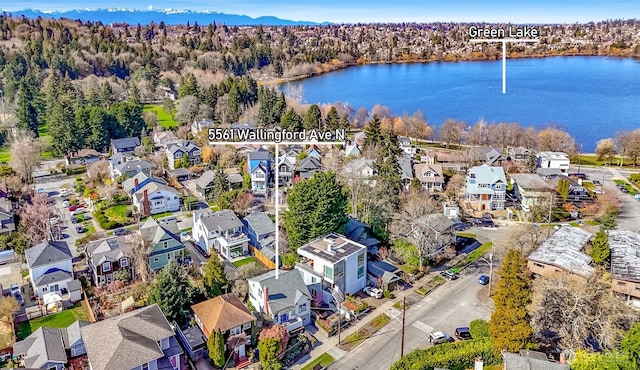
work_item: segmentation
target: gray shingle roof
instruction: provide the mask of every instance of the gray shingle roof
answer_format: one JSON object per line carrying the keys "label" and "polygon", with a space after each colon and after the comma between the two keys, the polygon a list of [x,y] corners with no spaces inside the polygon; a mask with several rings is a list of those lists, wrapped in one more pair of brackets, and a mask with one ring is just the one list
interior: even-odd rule
{"label": "gray shingle roof", "polygon": [[273,221],[269,217],[266,213],[262,212],[254,212],[244,218],[244,219],[257,235],[262,235],[276,232],[275,231],[275,225]]}
{"label": "gray shingle roof", "polygon": [[174,333],[170,325],[158,306],[154,304],[83,327],[81,331],[90,364],[93,370],[130,369],[165,356],[157,343],[162,339],[172,337]]}
{"label": "gray shingle roof", "polygon": [[208,230],[208,231],[219,230],[227,230],[237,228],[241,228],[243,224],[242,223],[234,212],[230,210],[221,210],[216,212],[199,212],[198,217],[202,216],[202,221]]}
{"label": "gray shingle roof", "polygon": [[167,185],[167,182],[160,178],[153,176],[149,176],[143,172],[139,172],[134,176],[123,181],[122,184],[123,189],[129,193],[134,190],[135,186],[135,182],[137,178],[139,184],[143,183],[145,180],[149,179],[154,182],[159,183],[157,184]]}
{"label": "gray shingle roof", "polygon": [[503,365],[505,370],[569,370],[569,365],[550,362],[546,360],[522,356],[516,354],[504,352],[503,355]]}
{"label": "gray shingle roof", "polygon": [[528,260],[545,264],[555,266],[569,272],[584,276],[588,276],[592,274],[595,269],[591,266],[592,258],[581,252],[584,247],[592,237],[591,233],[577,227],[567,226],[563,226],[557,230],[533,252],[529,255]]}
{"label": "gray shingle roof", "polygon": [[43,286],[47,286],[50,284],[71,279],[73,278],[72,272],[69,272],[55,268],[49,270],[42,275],[36,280],[34,282],[37,287]]}
{"label": "gray shingle roof", "polygon": [[139,168],[142,170],[155,168],[155,165],[148,161],[139,159],[135,159],[133,160],[129,160],[116,166],[115,169],[122,173],[135,170]]}
{"label": "gray shingle roof", "polygon": [[72,255],[68,245],[65,241],[45,241],[30,248],[25,251],[25,255],[29,268],[33,268],[72,259]]}
{"label": "gray shingle roof", "polygon": [[207,187],[213,181],[215,174],[216,173],[212,170],[207,170],[195,181],[196,185],[203,189]]}
{"label": "gray shingle roof", "polygon": [[310,299],[312,298],[299,270],[294,269],[280,272],[277,280],[275,277],[275,271],[273,270],[261,275],[255,277],[247,280],[258,282],[263,290],[267,287],[269,295],[268,297],[270,312],[277,313],[294,307],[296,303],[303,295]]}
{"label": "gray shingle roof", "polygon": [[60,329],[64,346],[67,350],[68,349],[82,341],[81,328],[91,324],[90,322],[77,320],[70,325],[66,328]]}
{"label": "gray shingle roof", "polygon": [[139,138],[135,137],[129,137],[131,138],[112,139],[112,145],[117,149],[135,147],[140,145],[140,141]]}
{"label": "gray shingle roof", "polygon": [[15,343],[13,348],[14,354],[25,354],[25,367],[30,368],[40,368],[49,362],[66,363],[67,359],[62,337],[60,329],[55,328],[41,327],[28,336],[25,340]]}
{"label": "gray shingle roof", "polygon": [[200,149],[199,147],[192,142],[185,140],[177,140],[176,142],[167,144],[167,149],[170,153],[174,154],[178,151],[180,151],[188,153],[190,152],[194,149]]}
{"label": "gray shingle roof", "polygon": [[408,156],[397,156],[398,163],[400,167],[401,177],[402,180],[408,179],[409,180],[413,179],[414,177],[413,175],[412,162],[411,158]]}
{"label": "gray shingle roof", "polygon": [[263,150],[259,149],[252,152],[248,153],[248,156],[249,160],[269,160],[270,158],[270,152],[266,150]]}
{"label": "gray shingle roof", "polygon": [[510,174],[511,178],[515,181],[519,188],[534,191],[552,191],[554,190],[542,177],[537,174]]}
{"label": "gray shingle roof", "polygon": [[140,228],[140,233],[145,240],[150,241],[154,246],[167,236],[177,241],[181,244],[179,237],[179,231],[176,220],[162,220],[158,221],[151,217],[150,216]]}
{"label": "gray shingle roof", "polygon": [[132,257],[132,252],[131,248],[125,236],[114,236],[89,242],[86,246],[87,255],[91,260],[95,267],[106,261],[116,261],[124,257]]}
{"label": "gray shingle roof", "polygon": [[613,230],[608,232],[608,239],[611,250],[611,274],[613,278],[628,281],[640,283],[640,235],[629,231]]}

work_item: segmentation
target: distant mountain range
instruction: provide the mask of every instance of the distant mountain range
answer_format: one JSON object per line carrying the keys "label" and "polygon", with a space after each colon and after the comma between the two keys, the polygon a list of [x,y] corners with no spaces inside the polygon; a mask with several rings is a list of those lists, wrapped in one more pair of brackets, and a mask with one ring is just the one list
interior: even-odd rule
{"label": "distant mountain range", "polygon": [[319,23],[304,21],[292,21],[270,16],[263,16],[255,18],[244,15],[227,14],[213,11],[206,11],[200,12],[185,10],[170,9],[156,10],[136,10],[120,8],[110,8],[106,9],[86,10],[73,10],[61,12],[53,11],[44,11],[29,9],[17,11],[6,12],[15,16],[24,16],[28,18],[46,17],[61,18],[96,22],[100,21],[105,24],[125,22],[134,25],[138,23],[145,25],[153,21],[157,24],[162,21],[168,25],[186,24],[188,21],[191,25],[196,22],[201,25],[207,25],[211,23],[230,25],[315,25]]}

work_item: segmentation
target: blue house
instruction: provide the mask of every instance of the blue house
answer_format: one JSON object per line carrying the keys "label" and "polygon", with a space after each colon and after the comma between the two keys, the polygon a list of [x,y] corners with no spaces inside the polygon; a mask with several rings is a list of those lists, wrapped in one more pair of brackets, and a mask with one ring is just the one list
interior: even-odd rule
{"label": "blue house", "polygon": [[158,177],[150,176],[143,172],[139,172],[134,176],[123,181],[122,186],[125,191],[130,195],[134,193],[143,187],[150,183],[155,183],[163,185],[167,185],[166,181]]}
{"label": "blue house", "polygon": [[346,237],[351,240],[357,242],[366,246],[368,250],[369,254],[373,255],[377,254],[381,243],[378,239],[374,237],[373,231],[370,225],[354,218],[350,218],[345,226],[344,232]]}
{"label": "blue house", "polygon": [[313,144],[308,147],[306,151],[307,155],[314,158],[319,159],[322,157],[322,153],[317,145]]}
{"label": "blue house", "polygon": [[262,149],[258,149],[258,150],[248,153],[247,163],[248,163],[251,180],[252,190],[265,190],[270,180],[271,164],[271,157],[269,151]]}
{"label": "blue house", "polygon": [[181,242],[179,236],[179,232],[175,218],[162,220],[159,221],[150,216],[140,228],[140,233],[145,243],[149,245],[151,249],[149,253],[148,260],[150,267],[154,270],[158,270],[166,266],[171,259],[177,262],[181,262],[184,254],[185,247]]}
{"label": "blue house", "polygon": [[275,224],[265,212],[254,212],[247,216],[242,221],[243,225],[242,229],[245,234],[249,237],[251,245],[260,250],[267,246],[271,245],[275,240]]}
{"label": "blue house", "polygon": [[113,154],[120,153],[132,153],[136,147],[141,145],[139,137],[128,137],[130,138],[112,139],[111,142],[111,151]]}

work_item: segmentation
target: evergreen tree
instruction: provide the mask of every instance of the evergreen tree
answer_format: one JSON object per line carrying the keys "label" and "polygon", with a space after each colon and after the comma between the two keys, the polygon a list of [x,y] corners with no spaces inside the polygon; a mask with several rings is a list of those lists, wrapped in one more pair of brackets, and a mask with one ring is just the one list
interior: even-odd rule
{"label": "evergreen tree", "polygon": [[275,90],[268,87],[260,87],[258,91],[258,102],[259,106],[258,111],[258,124],[261,126],[273,126],[274,124],[278,123],[280,118],[278,112],[276,112],[275,107],[278,98]]}
{"label": "evergreen tree", "polygon": [[217,330],[213,330],[210,336],[207,341],[207,347],[209,354],[209,356],[213,363],[215,367],[220,368],[224,365],[226,361],[224,337],[218,328]]}
{"label": "evergreen tree", "polygon": [[196,77],[191,73],[187,73],[182,76],[178,93],[178,97],[181,98],[192,95],[194,96],[198,96],[199,90],[198,83]]}
{"label": "evergreen tree", "polygon": [[75,128],[76,117],[75,116],[74,103],[69,92],[58,95],[57,102],[53,107],[52,111],[48,112],[47,125],[48,123],[48,132],[52,139],[52,149],[55,154],[61,156],[80,149],[81,142],[79,142],[75,136],[78,132]]}
{"label": "evergreen tree", "polygon": [[347,221],[347,194],[342,186],[337,180],[335,173],[327,172],[318,172],[311,178],[298,183],[291,189],[287,200],[289,209],[284,216],[284,224],[291,248],[296,249],[311,240],[332,231],[339,231]]}
{"label": "evergreen tree", "polygon": [[220,261],[216,252],[212,250],[211,255],[203,267],[203,284],[207,298],[212,298],[222,294],[222,287],[229,284],[222,264]]}
{"label": "evergreen tree", "polygon": [[309,130],[314,129],[320,129],[322,122],[322,115],[320,109],[316,104],[312,104],[305,115],[303,120],[303,124],[304,128]]}
{"label": "evergreen tree", "polygon": [[340,117],[335,107],[331,107],[329,111],[325,120],[325,129],[329,131],[334,131],[340,128]]}
{"label": "evergreen tree", "polygon": [[601,226],[598,232],[595,236],[592,242],[592,248],[593,248],[591,256],[596,264],[608,266],[610,262],[610,246],[608,240],[608,236],[604,227]]}
{"label": "evergreen tree", "polygon": [[266,338],[258,342],[258,349],[260,357],[260,362],[263,370],[279,370],[283,367],[279,362],[278,357],[280,350],[280,344],[278,340],[274,338]]}
{"label": "evergreen tree", "polygon": [[280,123],[281,129],[286,129],[290,131],[301,131],[304,127],[303,128],[302,118],[297,114],[293,108],[288,109],[282,117]]}
{"label": "evergreen tree", "polygon": [[622,350],[626,353],[633,368],[637,369],[640,368],[640,323],[635,323],[625,335],[620,345],[621,345]]}
{"label": "evergreen tree", "polygon": [[113,134],[116,137],[140,137],[145,126],[145,122],[142,116],[143,110],[143,106],[130,102],[116,102],[111,107],[110,112],[116,119],[118,123],[118,127]]}
{"label": "evergreen tree", "polygon": [[363,144],[363,150],[370,146],[376,146],[380,144],[382,140],[382,133],[381,122],[377,115],[374,115],[371,120],[367,124],[365,130],[365,136]]}
{"label": "evergreen tree", "polygon": [[570,182],[568,179],[564,179],[560,178],[558,181],[557,186],[557,191],[560,195],[562,197],[563,201],[567,200],[570,189]]}
{"label": "evergreen tree", "polygon": [[531,301],[530,283],[525,271],[525,261],[520,251],[516,249],[511,249],[504,258],[502,266],[498,272],[499,280],[493,297],[496,308],[491,316],[489,331],[494,345],[496,356],[500,355],[501,350],[505,349],[511,352],[516,352],[528,346],[531,342],[533,330],[530,324],[530,319],[527,308]]}
{"label": "evergreen tree", "polygon": [[169,321],[174,320],[179,323],[184,323],[186,316],[186,310],[189,304],[189,293],[190,285],[186,273],[179,264],[172,260],[159,272],[156,281],[149,291],[149,299],[150,303],[157,303]]}
{"label": "evergreen tree", "polygon": [[42,102],[39,91],[39,84],[33,73],[28,73],[19,83],[17,108],[18,128],[33,132],[36,137],[38,134],[38,129],[42,122],[41,114],[43,113],[43,109]]}
{"label": "evergreen tree", "polygon": [[228,177],[224,171],[220,167],[216,167],[214,171],[214,176],[212,182],[212,189],[209,198],[213,200],[217,200],[223,193],[228,192],[230,188]]}

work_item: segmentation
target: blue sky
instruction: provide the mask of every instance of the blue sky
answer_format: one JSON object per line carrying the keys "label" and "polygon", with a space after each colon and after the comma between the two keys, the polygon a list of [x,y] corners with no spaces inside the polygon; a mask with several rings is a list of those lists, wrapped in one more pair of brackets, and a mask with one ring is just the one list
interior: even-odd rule
{"label": "blue sky", "polygon": [[528,23],[568,23],[619,19],[640,18],[640,0],[487,0],[359,0],[209,0],[205,1],[193,0],[124,0],[97,2],[73,0],[64,1],[24,0],[2,0],[0,8],[11,11],[29,8],[46,11],[53,10],[61,11],[87,8],[92,9],[114,7],[157,10],[166,8],[196,10],[196,11],[209,10],[233,14],[242,14],[254,17],[271,15],[286,19],[322,22],[418,22],[441,21],[474,21]]}

